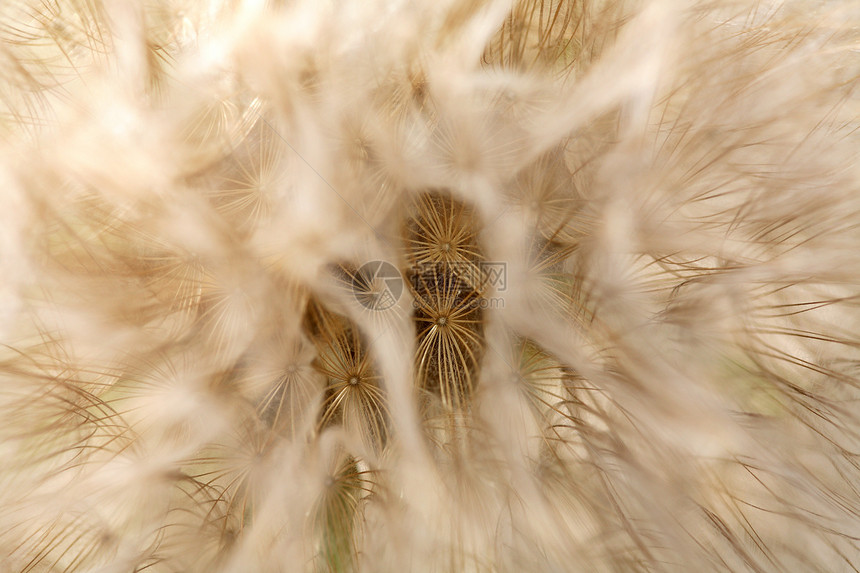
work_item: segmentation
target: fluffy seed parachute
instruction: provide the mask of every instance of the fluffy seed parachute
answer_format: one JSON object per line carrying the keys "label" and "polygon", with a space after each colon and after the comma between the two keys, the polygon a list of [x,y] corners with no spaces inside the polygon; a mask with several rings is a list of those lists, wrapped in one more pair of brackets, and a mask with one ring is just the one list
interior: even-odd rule
{"label": "fluffy seed parachute", "polygon": [[0,472],[0,570],[12,572],[332,572],[857,571],[860,567],[860,111],[860,11],[852,0],[447,0],[427,2],[263,0],[17,0],[0,6]]}

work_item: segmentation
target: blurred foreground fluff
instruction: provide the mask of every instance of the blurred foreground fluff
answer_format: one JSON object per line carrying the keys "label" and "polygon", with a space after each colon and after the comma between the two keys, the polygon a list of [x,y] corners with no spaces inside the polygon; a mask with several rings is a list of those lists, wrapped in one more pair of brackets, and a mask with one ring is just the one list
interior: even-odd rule
{"label": "blurred foreground fluff", "polygon": [[856,571],[860,566],[860,76],[860,15],[853,1],[473,1],[13,0],[0,7],[0,461],[0,570],[11,572],[341,572]]}

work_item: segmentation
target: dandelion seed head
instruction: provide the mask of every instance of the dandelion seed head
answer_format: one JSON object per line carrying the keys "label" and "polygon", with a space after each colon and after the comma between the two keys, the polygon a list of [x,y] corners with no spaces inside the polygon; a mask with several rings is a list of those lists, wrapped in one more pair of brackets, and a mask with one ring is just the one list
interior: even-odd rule
{"label": "dandelion seed head", "polygon": [[0,6],[0,357],[0,552],[9,571],[505,571],[795,571],[856,569],[858,415],[858,277],[857,12],[850,1],[559,1],[325,2],[153,0],[135,8],[98,0],[24,0]]}

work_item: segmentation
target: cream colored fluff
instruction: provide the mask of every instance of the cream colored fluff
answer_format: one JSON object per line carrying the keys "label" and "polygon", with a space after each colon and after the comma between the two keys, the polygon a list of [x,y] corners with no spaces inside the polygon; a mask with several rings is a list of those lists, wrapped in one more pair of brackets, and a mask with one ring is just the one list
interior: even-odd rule
{"label": "cream colored fluff", "polygon": [[[177,572],[376,571],[853,571],[860,567],[860,422],[856,408],[860,378],[860,140],[860,13],[852,0],[440,1],[18,0],[0,7],[0,201],[0,571]],[[381,282],[357,271],[367,261],[389,261],[404,280],[393,307],[367,308]],[[504,284],[491,270],[504,263]]]}

